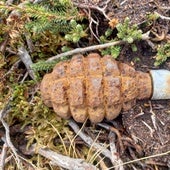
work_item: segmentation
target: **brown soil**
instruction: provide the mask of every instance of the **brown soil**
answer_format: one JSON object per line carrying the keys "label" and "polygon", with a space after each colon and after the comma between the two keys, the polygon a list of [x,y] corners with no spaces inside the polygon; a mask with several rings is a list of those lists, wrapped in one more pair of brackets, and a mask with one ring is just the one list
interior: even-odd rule
{"label": "brown soil", "polygon": [[[145,156],[155,155],[170,151],[170,101],[150,101],[139,101],[136,106],[129,111],[122,113],[122,119],[124,127],[128,133],[143,149],[145,153]],[[170,1],[160,0],[156,1],[150,0],[151,1],[143,0],[141,1],[131,0],[121,2],[117,2],[118,4],[115,8],[114,14],[119,20],[123,20],[127,16],[130,18],[132,23],[138,24],[141,26],[146,20],[146,14],[152,13],[155,11],[164,16],[169,16],[170,10],[165,10],[164,7],[170,7]],[[137,70],[141,70],[146,71],[155,68],[153,64],[154,60],[153,59],[155,54],[153,49],[145,42],[141,42],[137,44],[138,50],[136,53],[132,52],[130,48],[124,47],[120,56],[120,60],[129,62],[133,61],[135,66]],[[159,20],[152,26],[144,29],[147,30],[157,30],[158,34],[164,31],[168,33],[170,32],[170,22],[163,20]],[[168,165],[170,166],[170,155],[160,156],[145,161],[151,164]],[[164,65],[160,66],[160,68],[170,69],[168,60]],[[134,62],[137,57],[139,60],[138,62]],[[124,5],[119,5],[122,3]]]}
{"label": "brown soil", "polygon": [[[138,101],[135,107],[130,110],[130,111],[122,113],[122,117],[123,125],[128,134],[132,137],[134,141],[142,147],[144,152],[144,156],[149,156],[164,153],[170,151],[170,101],[152,101]],[[166,0],[156,0],[158,1],[150,0],[144,0],[140,1],[132,0],[128,0],[120,1],[116,0],[114,3],[110,3],[108,10],[109,15],[113,18],[118,18],[120,23],[128,16],[130,19],[132,24],[137,24],[145,33],[149,30],[155,32],[159,35],[164,32],[166,34],[170,34],[170,21],[161,19],[159,19],[150,25],[145,25],[147,19],[147,15],[156,12],[164,16],[170,17],[170,1]],[[122,50],[120,55],[119,60],[125,62],[131,62],[137,70],[147,71],[150,69],[155,69],[154,62],[155,50],[146,42],[138,42],[137,44],[138,52],[132,52],[131,48],[125,45]],[[170,168],[170,155],[164,156],[158,156],[154,158],[147,159],[147,164],[155,164],[160,165],[159,169],[166,169]],[[170,60],[167,60],[167,62],[159,67],[155,68],[157,69],[161,68],[170,69]],[[155,43],[157,45],[165,42],[164,38],[163,40]],[[98,4],[102,4],[99,0]]]}
{"label": "brown soil", "polygon": [[[122,118],[124,126],[133,139],[142,146],[146,156],[154,155],[159,154],[166,152],[170,150],[170,113],[169,115],[170,106],[168,102],[163,101],[158,101],[149,103],[148,101],[144,102],[138,102],[138,103],[134,108],[127,112],[123,114]],[[159,156],[148,160],[148,162],[156,164],[166,165],[170,163],[170,158],[167,154],[167,156]]]}

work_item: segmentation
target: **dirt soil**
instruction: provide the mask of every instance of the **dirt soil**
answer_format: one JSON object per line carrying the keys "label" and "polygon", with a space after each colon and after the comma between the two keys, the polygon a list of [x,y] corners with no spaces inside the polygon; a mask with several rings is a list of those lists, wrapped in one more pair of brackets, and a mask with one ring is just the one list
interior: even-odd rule
{"label": "dirt soil", "polygon": [[[170,150],[170,116],[169,111],[170,107],[169,102],[161,101],[157,101],[151,102],[145,101],[147,102],[138,102],[136,107],[125,113],[124,112],[122,117],[124,126],[133,139],[142,146],[146,156],[154,155],[159,154],[166,152]],[[170,158],[167,154],[167,156],[163,156],[154,158],[150,160],[152,165],[153,164],[158,164],[165,165],[169,164],[170,160]]]}
{"label": "dirt soil", "polygon": [[[159,154],[166,152],[170,150],[170,101],[153,101],[148,100],[144,101],[138,101],[135,107],[130,110],[130,111],[122,113],[122,119],[124,128],[137,144],[139,144],[143,149],[146,157],[147,156]],[[158,19],[155,23],[150,25],[151,26],[144,27],[144,23],[146,22],[147,16],[152,13],[157,12],[161,15],[166,16],[170,16],[170,1],[166,0],[159,0],[155,1],[151,0],[144,0],[140,1],[132,0],[128,0],[120,1],[116,0],[108,9],[108,13],[113,17],[118,18],[120,22],[124,20],[124,18],[128,16],[130,19],[132,24],[137,24],[144,31],[150,30],[155,32],[159,35],[163,33],[170,34],[170,21],[166,20]],[[133,51],[125,45],[118,60],[125,62],[131,62],[137,70],[147,71],[150,69],[155,69],[155,68],[154,63],[155,50],[146,41],[137,43],[138,52],[131,52]],[[170,167],[170,155],[160,156],[151,159],[151,157],[147,162],[150,164],[154,164],[161,165],[162,169],[167,169],[163,166]],[[168,61],[156,69],[163,68],[170,70],[170,61]],[[157,42],[158,44],[163,42]],[[135,59],[138,58],[138,61]]]}
{"label": "dirt soil", "polygon": [[[139,101],[136,106],[129,111],[124,113],[122,117],[124,127],[129,134],[143,149],[145,153],[145,156],[160,154],[166,152],[170,150],[170,101],[150,101]],[[123,20],[127,15],[131,20],[131,22],[137,24],[141,25],[145,22],[146,18],[146,14],[157,12],[162,15],[166,16],[170,16],[170,10],[165,10],[165,6],[170,8],[170,1],[162,0],[155,1],[149,0],[150,1],[145,0],[139,1],[133,0],[121,1],[121,2],[117,1],[117,6],[115,7],[114,14],[119,20]],[[147,71],[154,68],[153,61],[154,54],[154,50],[145,42],[141,43],[141,42],[137,45],[139,50],[135,53],[129,49],[125,47],[120,56],[120,60],[129,62],[134,61],[137,56],[140,60],[134,64],[137,70]],[[170,21],[165,21],[159,20],[149,28],[145,29],[157,30],[158,34],[165,31],[170,34]],[[161,156],[150,159],[147,161],[151,163],[149,164],[170,165],[170,156],[169,155],[165,156]],[[169,65],[170,65],[168,60],[167,63],[159,67],[163,68],[170,69]]]}

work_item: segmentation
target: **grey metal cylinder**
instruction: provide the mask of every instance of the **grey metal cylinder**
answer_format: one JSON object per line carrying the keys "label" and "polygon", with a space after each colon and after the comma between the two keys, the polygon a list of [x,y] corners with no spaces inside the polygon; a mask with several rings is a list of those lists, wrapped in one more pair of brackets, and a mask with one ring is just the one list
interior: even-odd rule
{"label": "grey metal cylinder", "polygon": [[151,69],[150,74],[152,78],[152,82],[153,90],[152,98],[151,98],[152,100],[165,99],[170,99],[170,71],[166,70],[162,70],[164,69],[160,70],[152,70]]}

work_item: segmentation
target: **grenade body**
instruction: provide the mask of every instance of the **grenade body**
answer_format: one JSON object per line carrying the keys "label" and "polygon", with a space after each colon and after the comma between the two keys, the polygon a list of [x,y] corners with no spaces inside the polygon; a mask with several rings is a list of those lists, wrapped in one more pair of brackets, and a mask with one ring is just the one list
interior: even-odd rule
{"label": "grenade body", "polygon": [[152,94],[152,80],[150,74],[137,71],[132,67],[127,64],[117,62],[110,56],[106,56],[102,57],[95,53],[91,53],[86,57],[79,55],[73,56],[71,60],[63,62],[61,62],[56,65],[51,73],[45,75],[41,83],[40,89],[42,98],[45,104],[50,107],[53,107],[54,111],[61,117],[67,119],[72,116],[77,122],[84,122],[88,117],[90,121],[95,123],[100,122],[105,118],[111,120],[117,117],[122,110],[128,110],[135,105],[137,99],[141,99],[150,98]]}

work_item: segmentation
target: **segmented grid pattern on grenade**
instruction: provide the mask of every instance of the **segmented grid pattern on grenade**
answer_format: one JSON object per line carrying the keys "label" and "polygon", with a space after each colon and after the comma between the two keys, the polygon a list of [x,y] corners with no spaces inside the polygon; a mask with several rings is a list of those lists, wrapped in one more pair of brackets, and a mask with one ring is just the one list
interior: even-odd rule
{"label": "segmented grid pattern on grenade", "polygon": [[73,56],[71,60],[61,62],[56,65],[51,73],[45,75],[41,83],[41,87],[40,87],[42,98],[45,104],[50,107],[53,107],[54,111],[61,117],[67,119],[72,116],[77,122],[84,122],[88,117],[93,123],[101,122],[105,118],[111,120],[117,117],[122,110],[128,110],[135,105],[137,99],[150,98],[152,91],[150,74],[137,71],[135,69],[127,64],[121,63],[115,60],[109,55],[102,57],[98,54],[92,53],[85,57],[82,55],[77,55]]}

